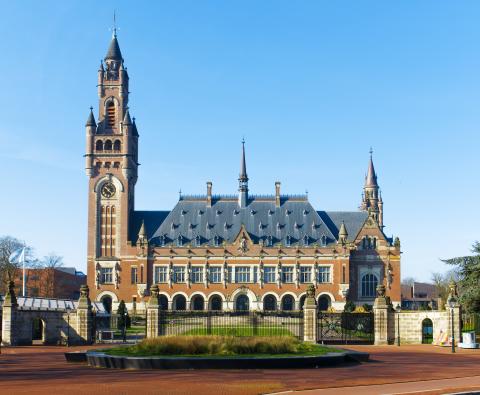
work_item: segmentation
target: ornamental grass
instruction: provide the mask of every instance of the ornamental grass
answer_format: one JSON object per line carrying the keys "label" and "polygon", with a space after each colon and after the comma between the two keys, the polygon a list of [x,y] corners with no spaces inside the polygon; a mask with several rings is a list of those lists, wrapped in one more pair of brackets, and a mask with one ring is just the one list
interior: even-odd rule
{"label": "ornamental grass", "polygon": [[274,354],[294,354],[299,352],[306,351],[307,345],[292,337],[244,337],[222,336],[167,336],[143,340],[141,343],[130,347],[126,350],[128,354],[151,355],[229,355]]}

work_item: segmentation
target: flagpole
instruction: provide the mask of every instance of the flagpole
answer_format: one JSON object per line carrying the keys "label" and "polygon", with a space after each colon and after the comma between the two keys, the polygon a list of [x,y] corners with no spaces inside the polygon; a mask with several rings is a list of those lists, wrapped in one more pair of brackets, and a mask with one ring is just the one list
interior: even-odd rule
{"label": "flagpole", "polygon": [[23,279],[22,292],[22,296],[25,297],[26,286],[25,282],[26,278],[25,267],[25,244],[24,242],[24,247],[22,253],[22,257],[23,275]]}

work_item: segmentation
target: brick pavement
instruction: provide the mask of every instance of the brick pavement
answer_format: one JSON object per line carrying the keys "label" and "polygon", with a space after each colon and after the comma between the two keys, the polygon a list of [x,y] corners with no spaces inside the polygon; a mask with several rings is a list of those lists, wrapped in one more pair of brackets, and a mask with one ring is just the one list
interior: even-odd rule
{"label": "brick pavement", "polygon": [[312,370],[274,370],[226,371],[212,370],[190,371],[129,371],[98,369],[91,368],[85,365],[67,363],[63,357],[64,347],[23,347],[3,349],[0,358],[0,382],[2,394],[105,394],[196,394],[239,394],[245,395],[293,390],[324,388],[337,388],[344,394],[347,387],[477,376],[479,372],[480,360],[480,350],[461,350],[453,356],[448,349],[424,345],[417,346],[352,346],[348,348],[370,352],[372,361],[364,364]]}

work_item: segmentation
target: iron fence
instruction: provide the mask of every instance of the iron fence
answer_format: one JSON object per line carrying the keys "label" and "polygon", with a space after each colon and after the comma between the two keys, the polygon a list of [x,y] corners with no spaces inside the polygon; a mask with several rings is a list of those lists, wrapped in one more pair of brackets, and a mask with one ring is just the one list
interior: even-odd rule
{"label": "iron fence", "polygon": [[160,311],[159,320],[159,331],[160,335],[211,335],[234,336],[294,336],[303,340],[303,311],[273,311],[269,312],[235,311]]}
{"label": "iron fence", "polygon": [[478,337],[480,336],[480,314],[478,313],[470,313],[464,312],[466,313],[462,313],[461,322],[461,331],[464,332],[475,332],[477,338]]}
{"label": "iron fence", "polygon": [[374,317],[373,313],[350,313],[344,312],[334,313],[330,313],[319,311],[317,314],[317,341],[322,343],[353,344],[374,344]]}

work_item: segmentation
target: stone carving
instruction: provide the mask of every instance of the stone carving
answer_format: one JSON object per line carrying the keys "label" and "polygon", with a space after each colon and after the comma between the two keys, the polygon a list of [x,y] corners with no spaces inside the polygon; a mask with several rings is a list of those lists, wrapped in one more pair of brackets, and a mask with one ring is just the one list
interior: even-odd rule
{"label": "stone carving", "polygon": [[313,284],[312,284],[307,287],[306,296],[308,298],[315,298],[315,288]]}
{"label": "stone carving", "polygon": [[115,288],[118,289],[119,289],[119,283],[120,279],[119,272],[120,268],[118,263],[116,263],[114,269],[114,278]]}
{"label": "stone carving", "polygon": [[88,298],[89,296],[89,289],[88,285],[81,285],[80,290],[80,297],[83,298]]}
{"label": "stone carving", "polygon": [[376,289],[377,293],[377,297],[385,297],[386,289],[384,285],[380,284],[381,285],[378,285]]}
{"label": "stone carving", "polygon": [[100,288],[101,272],[101,267],[99,263],[97,261],[96,268],[95,281],[95,285],[96,289],[98,289]]}
{"label": "stone carving", "polygon": [[393,282],[393,271],[391,266],[388,262],[386,273],[387,286],[390,290]]}
{"label": "stone carving", "polygon": [[248,250],[247,238],[246,238],[245,234],[243,234],[240,240],[239,246],[239,250],[243,253],[241,254],[245,254]]}

